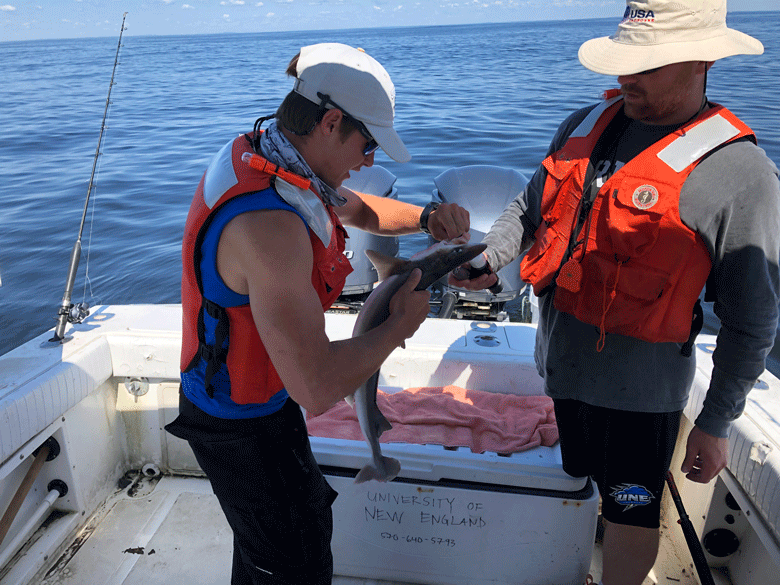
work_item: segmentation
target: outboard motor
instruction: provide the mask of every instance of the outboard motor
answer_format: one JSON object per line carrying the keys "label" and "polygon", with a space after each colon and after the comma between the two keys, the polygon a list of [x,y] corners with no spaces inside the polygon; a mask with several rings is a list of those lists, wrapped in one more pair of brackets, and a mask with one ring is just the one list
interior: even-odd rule
{"label": "outboard motor", "polygon": [[[475,165],[449,169],[435,178],[432,200],[441,203],[456,203],[469,211],[471,243],[481,242],[493,223],[503,212],[506,207],[524,188],[528,180],[523,174],[513,169],[488,165]],[[501,292],[494,294],[486,290],[472,291],[448,285],[446,276],[432,286],[432,301],[439,297],[441,304],[438,316],[442,318],[457,318],[503,320],[507,318],[505,304],[519,298],[517,321],[531,322],[530,290],[520,277],[519,257],[497,273],[503,285]],[[429,236],[430,244],[435,241]]]}
{"label": "outboard motor", "polygon": [[[347,240],[345,253],[353,268],[353,272],[347,277],[345,287],[331,310],[335,311],[352,312],[358,311],[373,289],[378,279],[378,272],[363,251],[371,249],[389,256],[397,256],[399,249],[399,241],[397,236],[380,236],[357,229],[351,229]],[[397,190],[394,186],[397,177],[382,166],[374,165],[370,167],[363,167],[357,172],[352,171],[350,178],[343,182],[344,186],[354,191],[377,196],[398,199]]]}

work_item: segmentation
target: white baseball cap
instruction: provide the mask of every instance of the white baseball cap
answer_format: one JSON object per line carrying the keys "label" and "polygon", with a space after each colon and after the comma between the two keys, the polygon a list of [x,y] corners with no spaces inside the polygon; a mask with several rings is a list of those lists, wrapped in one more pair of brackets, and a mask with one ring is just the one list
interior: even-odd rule
{"label": "white baseball cap", "polygon": [[671,64],[692,61],[712,61],[738,54],[762,54],[764,49],[762,43],[756,39],[726,26],[726,0],[648,0],[644,1],[628,0],[623,17],[614,35],[589,40],[582,44],[578,53],[579,60],[587,68],[595,72],[610,75],[629,75]]}
{"label": "white baseball cap", "polygon": [[382,65],[362,50],[338,43],[321,43],[301,48],[297,66],[297,78],[293,90],[313,102],[329,108],[337,107],[365,125],[367,129],[387,155],[398,162],[407,162],[412,158],[393,126],[395,98],[395,89],[389,75]]}

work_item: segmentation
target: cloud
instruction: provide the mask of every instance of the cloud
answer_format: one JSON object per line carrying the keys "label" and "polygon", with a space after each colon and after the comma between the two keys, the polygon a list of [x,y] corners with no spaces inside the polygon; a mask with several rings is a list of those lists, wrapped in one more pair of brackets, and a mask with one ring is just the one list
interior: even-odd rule
{"label": "cloud", "polygon": [[9,5],[4,5],[0,6],[0,11],[13,11],[17,9],[13,6]]}
{"label": "cloud", "polygon": [[194,7],[188,4],[183,4],[182,7],[182,9],[193,9]]}

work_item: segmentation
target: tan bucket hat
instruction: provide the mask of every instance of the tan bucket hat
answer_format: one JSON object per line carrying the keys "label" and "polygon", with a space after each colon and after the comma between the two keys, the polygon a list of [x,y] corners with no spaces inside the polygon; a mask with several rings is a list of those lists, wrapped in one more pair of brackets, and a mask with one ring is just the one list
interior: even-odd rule
{"label": "tan bucket hat", "polygon": [[670,64],[691,61],[712,61],[738,54],[762,54],[764,49],[762,43],[756,39],[726,26],[726,0],[659,0],[637,1],[629,0],[617,31],[614,35],[589,40],[582,44],[578,53],[579,60],[587,68],[598,73],[610,75],[629,75]]}

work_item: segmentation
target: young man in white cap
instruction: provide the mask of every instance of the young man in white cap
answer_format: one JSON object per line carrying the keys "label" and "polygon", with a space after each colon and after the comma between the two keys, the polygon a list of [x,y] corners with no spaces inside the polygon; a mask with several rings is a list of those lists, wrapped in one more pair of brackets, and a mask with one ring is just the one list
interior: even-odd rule
{"label": "young man in white cap", "polygon": [[[756,145],[752,131],[731,112],[705,98],[706,75],[715,60],[737,54],[762,54],[761,42],[726,27],[726,0],[630,1],[615,35],[585,42],[578,53],[581,63],[595,72],[616,76],[621,89],[606,93],[604,102],[572,113],[558,129],[542,166],[485,237],[487,262],[496,271],[527,250],[520,272],[539,297],[540,313],[535,358],[547,392],[555,401],[564,468],[571,476],[593,476],[601,493],[606,527],[603,542],[603,585],[640,585],[655,563],[659,539],[659,506],[684,407],[696,369],[691,349],[703,317],[698,298],[704,287],[721,322],[710,388],[688,439],[682,470],[690,481],[708,483],[727,464],[729,427],[744,409],[745,398],[761,372],[774,341],[780,298],[780,191],[777,168]],[[496,276],[484,275],[464,283],[451,277],[451,282],[476,289],[491,286]]]}
{"label": "young man in white cap", "polygon": [[[297,82],[274,116],[258,119],[254,131],[230,141],[212,160],[197,189],[184,230],[182,291],[183,331],[180,415],[166,430],[189,442],[201,467],[208,476],[234,534],[232,584],[330,584],[333,568],[330,542],[332,531],[331,505],[336,497],[314,460],[299,405],[316,415],[355,391],[405,339],[412,335],[429,313],[429,292],[413,290],[421,277],[418,270],[391,300],[389,319],[360,337],[332,342],[326,336],[324,312],[340,294],[351,268],[345,254],[345,224],[383,235],[426,231],[438,239],[457,237],[469,230],[469,213],[456,205],[442,205],[433,211],[390,199],[353,193],[341,185],[351,172],[372,164],[378,147],[399,163],[411,157],[393,127],[395,91],[386,69],[360,49],[330,42],[302,48],[287,69]],[[270,126],[261,133],[261,123],[273,117]]]}

